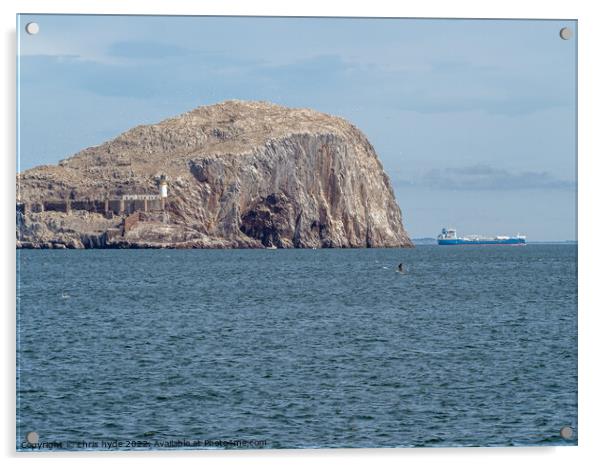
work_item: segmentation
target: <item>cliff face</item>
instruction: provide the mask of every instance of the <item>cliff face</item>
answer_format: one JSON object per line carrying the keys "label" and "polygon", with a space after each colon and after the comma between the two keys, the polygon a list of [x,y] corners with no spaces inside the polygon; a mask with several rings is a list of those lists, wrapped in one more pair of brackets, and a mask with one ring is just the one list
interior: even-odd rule
{"label": "cliff face", "polygon": [[[42,166],[23,172],[17,179],[19,201],[29,203],[52,199],[101,199],[132,194],[157,194],[156,178],[165,173],[169,183],[165,214],[160,220],[150,217],[122,236],[99,240],[102,246],[175,247],[400,247],[411,246],[388,178],[373,148],[361,132],[343,119],[304,109],[292,109],[266,103],[229,101],[219,104],[200,108],[154,125],[135,127],[111,141],[84,150],[56,166]],[[104,230],[117,227],[122,218],[105,219],[101,214],[76,212],[69,214],[54,212],[28,213],[17,218],[18,245],[63,244],[68,247],[98,246],[90,237],[102,236]]]}

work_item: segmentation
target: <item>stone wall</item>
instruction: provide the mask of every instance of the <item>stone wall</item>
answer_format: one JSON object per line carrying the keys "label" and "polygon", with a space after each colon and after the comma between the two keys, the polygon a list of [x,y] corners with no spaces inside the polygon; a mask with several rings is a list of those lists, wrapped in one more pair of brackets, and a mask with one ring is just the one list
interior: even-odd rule
{"label": "stone wall", "polygon": [[[83,210],[91,212],[101,213],[105,213],[108,209],[105,201],[99,200],[74,200],[66,202],[70,202],[72,210]],[[47,207],[45,207],[45,210],[54,210]]]}
{"label": "stone wall", "polygon": [[68,213],[74,210],[81,210],[96,213],[104,214],[127,215],[137,212],[164,211],[164,200],[157,196],[137,196],[131,195],[127,198],[100,200],[53,200],[31,203],[16,203],[16,211],[24,214],[32,212],[55,211]]}

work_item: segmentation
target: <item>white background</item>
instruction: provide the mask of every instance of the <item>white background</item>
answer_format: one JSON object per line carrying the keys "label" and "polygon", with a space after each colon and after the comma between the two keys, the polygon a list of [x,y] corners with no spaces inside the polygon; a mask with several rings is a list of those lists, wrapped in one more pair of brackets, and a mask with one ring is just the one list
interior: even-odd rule
{"label": "white background", "polygon": [[[600,64],[602,53],[602,20],[595,1],[542,1],[516,0],[494,1],[460,0],[434,0],[408,3],[380,0],[339,2],[322,0],[309,0],[292,2],[259,0],[188,1],[184,0],[100,0],[76,1],[4,0],[0,3],[2,43],[1,87],[3,107],[0,117],[2,121],[2,217],[3,221],[0,240],[2,257],[2,349],[1,420],[0,451],[9,463],[29,464],[37,459],[57,464],[99,464],[105,461],[126,461],[143,464],[160,464],[175,460],[192,464],[231,464],[243,462],[256,465],[321,463],[336,464],[362,464],[366,463],[399,464],[407,463],[480,465],[513,464],[589,464],[602,459],[601,417],[599,398],[602,394],[601,377],[601,310],[598,290],[602,285],[599,222],[601,191],[600,169],[602,121],[600,117],[602,77]],[[15,134],[16,84],[15,71],[16,37],[16,12],[27,13],[218,14],[223,15],[358,16],[513,18],[550,18],[579,20],[579,283],[579,447],[512,448],[324,450],[218,451],[122,453],[15,453],[15,279],[14,216],[16,151]]]}

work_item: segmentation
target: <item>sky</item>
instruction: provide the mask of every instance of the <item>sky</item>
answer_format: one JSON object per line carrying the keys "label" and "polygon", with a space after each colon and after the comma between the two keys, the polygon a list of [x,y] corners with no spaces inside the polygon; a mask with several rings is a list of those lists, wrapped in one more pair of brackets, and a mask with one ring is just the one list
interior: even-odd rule
{"label": "sky", "polygon": [[[18,172],[42,164],[54,164],[86,147],[102,143],[139,124],[154,123],[200,106],[232,99],[268,101],[292,107],[304,107],[344,117],[362,130],[373,144],[392,182],[406,229],[413,238],[437,236],[442,227],[455,227],[460,234],[524,234],[533,241],[576,240],[576,173],[576,21],[565,20],[489,20],[208,17],[38,15],[20,15],[18,21]],[[40,25],[38,35],[25,34],[25,24],[34,21]],[[575,34],[571,40],[560,39],[560,28],[569,26]]]}

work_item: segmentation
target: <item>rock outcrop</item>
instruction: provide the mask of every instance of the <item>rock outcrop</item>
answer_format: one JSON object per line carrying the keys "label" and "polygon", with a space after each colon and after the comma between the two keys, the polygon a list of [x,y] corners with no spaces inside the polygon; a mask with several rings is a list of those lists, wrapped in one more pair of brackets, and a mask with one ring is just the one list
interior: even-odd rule
{"label": "rock outcrop", "polygon": [[101,213],[74,211],[67,213],[50,211],[17,213],[17,245],[23,247],[291,247],[311,248],[332,247],[407,247],[412,245],[403,227],[401,215],[388,178],[371,144],[359,130],[343,119],[305,109],[293,109],[262,102],[228,101],[220,104],[203,107],[153,125],[138,126],[103,144],[85,149],[55,166],[39,166],[17,175],[18,202],[33,203],[48,200],[106,199],[135,194],[157,194],[156,178],[165,174],[169,184],[164,216],[140,221],[129,232],[119,231],[122,217],[105,218]]}

